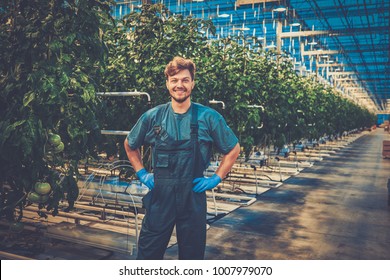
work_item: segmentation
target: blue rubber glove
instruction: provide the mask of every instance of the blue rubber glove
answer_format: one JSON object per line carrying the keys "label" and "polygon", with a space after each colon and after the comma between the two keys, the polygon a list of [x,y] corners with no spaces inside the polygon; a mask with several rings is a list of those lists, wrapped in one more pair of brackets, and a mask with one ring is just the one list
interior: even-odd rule
{"label": "blue rubber glove", "polygon": [[195,178],[192,183],[196,185],[193,187],[193,191],[197,193],[200,193],[214,188],[223,180],[216,174],[215,174],[211,177],[205,177]]}
{"label": "blue rubber glove", "polygon": [[141,169],[137,172],[136,173],[140,181],[145,185],[151,190],[154,188],[154,174],[150,173],[147,172],[145,168]]}

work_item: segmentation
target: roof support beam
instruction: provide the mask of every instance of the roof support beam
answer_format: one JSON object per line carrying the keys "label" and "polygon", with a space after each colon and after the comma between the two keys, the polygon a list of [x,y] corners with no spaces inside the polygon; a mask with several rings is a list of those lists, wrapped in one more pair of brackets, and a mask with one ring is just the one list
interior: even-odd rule
{"label": "roof support beam", "polygon": [[346,66],[344,64],[332,63],[324,63],[322,64],[318,64],[315,66],[319,68],[324,67],[342,67]]}
{"label": "roof support beam", "polygon": [[356,75],[356,73],[351,71],[349,72],[328,72],[328,76],[333,76],[348,75]]}
{"label": "roof support beam", "polygon": [[279,2],[281,1],[273,0],[237,0],[236,3],[237,7],[238,7],[242,5],[246,5],[259,3],[272,2]]}

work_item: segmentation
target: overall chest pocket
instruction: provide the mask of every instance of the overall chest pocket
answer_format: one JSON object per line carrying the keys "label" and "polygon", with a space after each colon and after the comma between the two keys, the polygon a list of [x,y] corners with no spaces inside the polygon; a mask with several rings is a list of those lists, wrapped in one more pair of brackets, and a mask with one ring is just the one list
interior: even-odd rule
{"label": "overall chest pocket", "polygon": [[157,154],[156,159],[156,163],[155,167],[158,168],[168,168],[169,166],[169,154]]}
{"label": "overall chest pocket", "polygon": [[[155,179],[158,178],[169,178],[170,176],[171,170],[172,168],[169,163],[170,162],[169,158],[170,158],[169,154],[161,153],[157,153],[155,157],[155,164],[154,169]],[[156,183],[159,181],[158,180],[154,182]]]}

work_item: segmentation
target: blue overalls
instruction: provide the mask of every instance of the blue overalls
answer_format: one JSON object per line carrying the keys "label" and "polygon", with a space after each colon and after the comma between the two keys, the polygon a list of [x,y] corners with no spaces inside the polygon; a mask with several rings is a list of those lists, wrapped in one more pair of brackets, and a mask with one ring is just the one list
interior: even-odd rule
{"label": "blue overalls", "polygon": [[161,126],[161,113],[157,112],[155,129],[156,140],[153,154],[155,186],[143,199],[146,214],[143,220],[138,246],[138,252],[137,259],[162,259],[170,239],[175,224],[179,253],[179,259],[204,259],[206,239],[206,193],[194,193],[192,179],[203,176],[204,166],[199,159],[197,112],[197,106],[192,102],[191,138],[186,140],[174,140]]}

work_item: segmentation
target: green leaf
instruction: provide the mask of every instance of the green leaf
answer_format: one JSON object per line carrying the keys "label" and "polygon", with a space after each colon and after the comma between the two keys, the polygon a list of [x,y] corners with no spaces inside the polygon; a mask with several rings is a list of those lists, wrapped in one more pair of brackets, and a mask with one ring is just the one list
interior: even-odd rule
{"label": "green leaf", "polygon": [[26,93],[23,99],[23,106],[26,107],[35,99],[35,93],[32,91],[30,91]]}
{"label": "green leaf", "polygon": [[16,122],[15,122],[7,128],[8,130],[8,128],[12,130],[14,130],[19,126],[25,123],[27,121],[25,120],[21,120]]}

